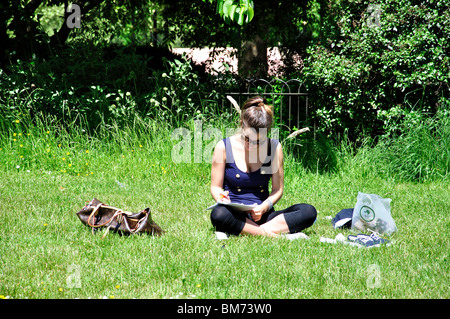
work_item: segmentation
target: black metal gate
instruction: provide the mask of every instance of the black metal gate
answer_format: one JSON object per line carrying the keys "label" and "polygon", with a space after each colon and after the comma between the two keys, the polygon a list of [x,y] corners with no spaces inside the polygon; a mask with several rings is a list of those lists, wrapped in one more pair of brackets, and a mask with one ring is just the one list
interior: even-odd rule
{"label": "black metal gate", "polygon": [[[309,103],[309,93],[307,93],[303,84],[300,80],[296,79],[285,81],[278,79],[274,79],[269,81],[262,79],[246,80],[241,83],[236,83],[237,91],[223,93],[232,97],[241,106],[249,98],[257,95],[265,97],[270,105],[274,105],[274,117],[280,127],[287,127],[291,130],[295,129],[299,129],[306,126],[313,125],[315,130],[315,124],[310,122],[311,111]],[[222,106],[226,107],[226,100],[222,100]],[[231,108],[233,108],[232,104],[228,102]]]}

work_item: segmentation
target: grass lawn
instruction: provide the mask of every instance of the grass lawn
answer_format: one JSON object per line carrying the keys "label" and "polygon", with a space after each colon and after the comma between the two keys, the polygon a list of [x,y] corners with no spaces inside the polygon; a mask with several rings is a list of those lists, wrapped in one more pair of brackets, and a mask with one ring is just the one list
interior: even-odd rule
{"label": "grass lawn", "polygon": [[[383,179],[351,162],[343,163],[336,174],[316,174],[307,172],[288,156],[286,160],[285,192],[276,209],[303,202],[313,204],[319,212],[316,223],[305,232],[311,239],[290,241],[285,239],[241,236],[222,241],[216,240],[206,207],[213,203],[209,193],[210,165],[206,163],[173,163],[170,153],[173,144],[167,136],[160,142],[153,136],[141,139],[125,132],[121,139],[105,141],[51,134],[44,131],[4,137],[0,145],[0,296],[14,298],[312,298],[449,298],[449,182],[409,183]],[[333,229],[327,216],[333,216],[342,209],[354,206],[358,191],[377,194],[392,199],[392,214],[399,231],[389,238],[393,244],[389,247],[366,249],[321,243],[320,236],[333,238],[340,232]],[[93,235],[78,219],[75,213],[94,197],[110,205],[134,212],[150,206],[153,218],[167,233],[160,237],[142,235],[123,237],[110,233],[102,240],[100,234]],[[339,231],[347,236],[350,231]]]}

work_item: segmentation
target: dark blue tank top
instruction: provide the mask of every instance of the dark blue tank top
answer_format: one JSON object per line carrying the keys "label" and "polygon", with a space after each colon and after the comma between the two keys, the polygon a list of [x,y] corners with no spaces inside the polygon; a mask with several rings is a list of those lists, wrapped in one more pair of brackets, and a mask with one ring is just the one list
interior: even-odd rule
{"label": "dark blue tank top", "polygon": [[229,138],[225,138],[223,141],[225,145],[226,153],[226,162],[224,180],[223,189],[229,192],[230,201],[233,202],[251,205],[255,203],[260,205],[269,195],[268,185],[272,175],[270,167],[275,154],[275,151],[279,141],[273,139],[269,139],[268,152],[266,159],[263,164],[258,170],[248,173],[241,170],[236,166]]}

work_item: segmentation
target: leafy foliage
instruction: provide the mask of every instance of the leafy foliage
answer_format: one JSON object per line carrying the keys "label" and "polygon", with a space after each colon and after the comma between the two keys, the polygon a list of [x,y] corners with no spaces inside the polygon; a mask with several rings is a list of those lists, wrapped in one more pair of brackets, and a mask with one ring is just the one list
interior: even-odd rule
{"label": "leafy foliage", "polygon": [[131,50],[120,47],[99,48],[91,44],[74,43],[59,55],[45,62],[31,61],[32,62],[20,61],[8,68],[8,72],[0,71],[0,120],[5,122],[4,126],[6,130],[19,114],[28,114],[32,117],[53,117],[66,123],[86,123],[89,129],[94,129],[100,125],[110,125],[114,123],[121,125],[133,120],[136,115],[143,118],[149,117],[161,120],[175,126],[192,118],[207,118],[217,113],[218,92],[214,90],[214,83],[205,79],[200,80],[200,75],[195,71],[191,62],[182,57],[162,58],[164,62],[161,68],[151,68],[143,56]]}
{"label": "leafy foliage", "polygon": [[[249,23],[253,19],[254,13],[254,5],[252,0],[241,0],[237,1],[231,0],[217,0],[217,13],[223,18],[225,22],[229,23],[232,21],[237,23],[242,26],[245,23]],[[212,4],[215,0],[207,0]],[[208,1],[204,0],[202,1]]]}
{"label": "leafy foliage", "polygon": [[[220,75],[217,79],[204,77],[184,58],[174,56],[163,59],[155,50],[179,41],[196,46],[235,46],[261,35],[265,45],[277,45],[289,52],[306,53],[297,74],[306,83],[319,131],[301,136],[286,147],[309,169],[319,172],[336,170],[336,154],[329,136],[348,136],[353,143],[369,135],[392,151],[390,158],[404,154],[425,154],[417,145],[425,144],[436,149],[448,147],[445,138],[436,133],[439,126],[446,128],[444,119],[448,118],[449,101],[450,55],[449,43],[450,23],[448,5],[443,1],[432,1],[426,6],[416,0],[386,1],[381,4],[364,4],[359,1],[295,1],[295,6],[289,8],[283,0],[275,4],[269,1],[218,1],[215,9],[209,1],[195,1],[186,9],[181,1],[159,0],[153,3],[117,1],[112,5],[102,1],[92,2],[89,11],[83,11],[83,28],[72,30],[65,44],[49,54],[41,55],[39,49],[21,59],[19,54],[8,51],[9,67],[3,65],[0,74],[0,131],[9,132],[24,121],[15,122],[26,114],[32,122],[37,118],[56,119],[61,126],[81,124],[92,131],[101,126],[124,126],[137,118],[153,118],[178,128],[197,119],[217,121],[232,121],[232,112],[224,112],[220,94],[226,92],[228,85],[236,84],[228,74]],[[56,17],[65,5],[60,1],[40,1],[55,7],[31,7],[15,1],[3,6],[9,45],[14,39],[26,42],[34,48],[34,42],[53,50],[52,41],[63,30],[60,26],[63,15]],[[410,156],[411,161],[390,161],[389,171],[413,179],[447,174],[448,156],[445,152],[442,161],[430,162],[437,153],[430,152],[428,158]],[[275,105],[276,122],[286,121],[291,114],[278,108],[285,97],[277,96],[270,103]],[[21,19],[29,24],[29,33],[25,33],[14,20]],[[281,141],[288,135],[285,122],[281,124]],[[251,20],[244,7],[252,8],[255,13]],[[44,12],[50,12],[54,16],[36,20]],[[142,47],[150,50],[148,55],[136,53]],[[221,11],[225,20],[218,17],[216,10]],[[247,14],[250,21],[240,19]],[[412,130],[421,134],[408,135]],[[275,93],[283,89],[274,86]],[[420,144],[412,143],[415,137]],[[411,145],[402,150],[401,145]]]}
{"label": "leafy foliage", "polygon": [[408,0],[397,1],[389,0],[375,7],[356,1],[331,1],[329,15],[322,17],[321,35],[308,49],[309,56],[305,62],[304,76],[315,98],[316,114],[321,123],[321,130],[328,132],[349,130],[352,136],[360,136],[364,134],[377,135],[389,129],[389,117],[400,115],[398,108],[433,114],[449,98],[450,58],[450,42],[448,36],[450,29],[450,20],[448,3],[444,1],[431,1],[425,6],[422,1]]}

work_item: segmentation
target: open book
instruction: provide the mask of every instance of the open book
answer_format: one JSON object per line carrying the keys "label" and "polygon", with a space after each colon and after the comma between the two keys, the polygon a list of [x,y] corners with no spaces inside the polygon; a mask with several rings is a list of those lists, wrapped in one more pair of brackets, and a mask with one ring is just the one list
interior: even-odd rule
{"label": "open book", "polygon": [[216,202],[215,204],[207,208],[206,210],[212,209],[218,205],[222,205],[227,206],[235,210],[240,211],[245,211],[252,210],[255,206],[256,208],[257,204],[247,205],[239,203],[232,203]]}

